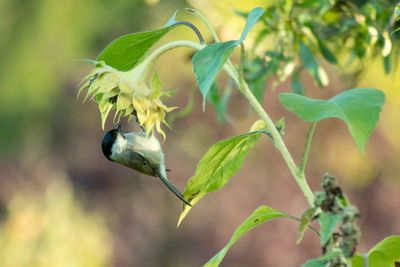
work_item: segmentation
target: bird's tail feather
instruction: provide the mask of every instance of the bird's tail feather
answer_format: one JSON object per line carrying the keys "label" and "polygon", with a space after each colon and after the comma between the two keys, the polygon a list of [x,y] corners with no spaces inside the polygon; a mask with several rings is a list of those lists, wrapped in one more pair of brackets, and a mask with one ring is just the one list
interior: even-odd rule
{"label": "bird's tail feather", "polygon": [[169,182],[166,177],[161,174],[158,175],[158,176],[165,185],[180,199],[186,204],[190,206],[192,206],[183,196],[178,189]]}

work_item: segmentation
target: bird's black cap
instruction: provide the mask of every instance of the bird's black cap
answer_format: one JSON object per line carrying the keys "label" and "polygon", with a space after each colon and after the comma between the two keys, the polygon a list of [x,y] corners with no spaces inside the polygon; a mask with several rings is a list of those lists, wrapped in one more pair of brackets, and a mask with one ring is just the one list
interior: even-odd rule
{"label": "bird's black cap", "polygon": [[118,133],[121,133],[121,124],[120,124],[115,128],[117,129],[113,129],[107,132],[103,138],[102,143],[102,149],[103,153],[107,159],[111,160],[110,157],[112,153],[112,147],[114,143],[117,138]]}

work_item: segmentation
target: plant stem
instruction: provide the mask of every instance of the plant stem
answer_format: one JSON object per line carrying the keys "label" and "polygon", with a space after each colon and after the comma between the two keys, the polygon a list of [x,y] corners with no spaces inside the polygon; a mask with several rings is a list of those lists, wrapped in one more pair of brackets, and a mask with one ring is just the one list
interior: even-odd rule
{"label": "plant stem", "polygon": [[186,8],[186,10],[192,13],[200,19],[204,24],[210,32],[215,42],[220,42],[219,38],[214,29],[210,23],[204,15],[199,11],[195,9]]}
{"label": "plant stem", "polygon": [[[179,40],[177,41],[170,42],[160,47],[155,50],[148,56],[146,58],[140,65],[142,68],[142,74],[147,74],[151,67],[153,67],[153,63],[162,55],[167,52],[175,48],[182,47],[187,47],[192,48],[198,50],[202,49],[205,46],[189,40]],[[137,68],[136,66],[136,71],[138,71],[139,65]]]}
{"label": "plant stem", "polygon": [[[224,68],[238,86],[241,91],[247,99],[255,111],[266,124],[266,128],[270,132],[275,145],[280,152],[300,189],[302,191],[310,206],[313,206],[314,202],[314,196],[306,181],[304,173],[299,172],[297,166],[294,161],[275,125],[269,116],[252,93],[244,78],[240,78],[238,73],[229,59]],[[163,54],[175,48],[182,47],[187,47],[199,50],[205,46],[188,40],[180,40],[178,41],[170,42],[158,48],[154,51],[140,64],[143,68],[142,73],[145,74],[152,67],[154,62]],[[244,49],[242,49],[242,53],[244,53]]]}
{"label": "plant stem", "polygon": [[[192,13],[200,19],[204,24],[209,31],[212,37],[216,43],[220,42],[220,40],[216,32],[211,24],[205,16],[199,11],[195,9],[187,8],[186,9],[186,10]],[[227,68],[225,68],[225,69],[228,73],[227,67],[228,68],[231,68],[231,70],[235,70],[235,68],[229,58],[226,63]],[[231,76],[232,78],[232,75]]]}
{"label": "plant stem", "polygon": [[[259,116],[266,124],[267,131],[271,133],[272,138],[276,147],[280,152],[299,187],[302,192],[307,200],[310,206],[314,206],[314,196],[311,190],[306,181],[304,173],[299,173],[298,168],[294,161],[274,123],[261,105],[255,97],[251,91],[248,85],[244,79],[239,77],[235,69],[231,69],[228,73],[233,79],[237,84],[240,90],[244,95],[247,99],[254,110]],[[227,68],[231,68],[229,65]]]}
{"label": "plant stem", "polygon": [[308,157],[311,143],[313,134],[316,126],[316,122],[313,122],[310,127],[306,143],[300,168],[299,169],[299,174],[304,176],[305,167],[307,162]]}

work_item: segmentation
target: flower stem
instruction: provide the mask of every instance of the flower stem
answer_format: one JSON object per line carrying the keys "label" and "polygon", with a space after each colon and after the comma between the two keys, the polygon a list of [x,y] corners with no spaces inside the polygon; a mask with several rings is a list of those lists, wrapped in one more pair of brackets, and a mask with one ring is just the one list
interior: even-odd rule
{"label": "flower stem", "polygon": [[199,11],[195,9],[187,8],[186,9],[186,10],[192,13],[200,19],[204,24],[210,32],[210,33],[213,38],[215,42],[220,42],[219,38],[214,29],[210,23],[204,15]]}
{"label": "flower stem", "polygon": [[[199,44],[195,42],[188,40],[180,40],[176,41],[170,42],[160,47],[155,50],[141,63],[140,64],[142,68],[142,74],[145,75],[147,74],[149,70],[153,67],[154,62],[162,55],[171,50],[175,48],[182,47],[187,47],[192,48],[196,50],[198,50],[202,49],[205,45]],[[136,71],[138,71],[137,68]]]}
{"label": "flower stem", "polygon": [[301,165],[298,172],[299,172],[300,175],[304,175],[305,168],[309,153],[311,143],[314,131],[316,126],[316,122],[313,122],[310,127],[306,143],[304,151],[302,160]]}

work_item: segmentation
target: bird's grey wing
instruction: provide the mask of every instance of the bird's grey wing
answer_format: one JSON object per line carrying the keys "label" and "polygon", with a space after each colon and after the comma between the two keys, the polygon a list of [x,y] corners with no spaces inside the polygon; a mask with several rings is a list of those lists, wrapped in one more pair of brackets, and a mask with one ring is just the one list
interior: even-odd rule
{"label": "bird's grey wing", "polygon": [[132,150],[125,150],[121,155],[120,162],[124,165],[142,173],[152,176],[158,176],[157,170],[154,169],[146,158],[142,155]]}

